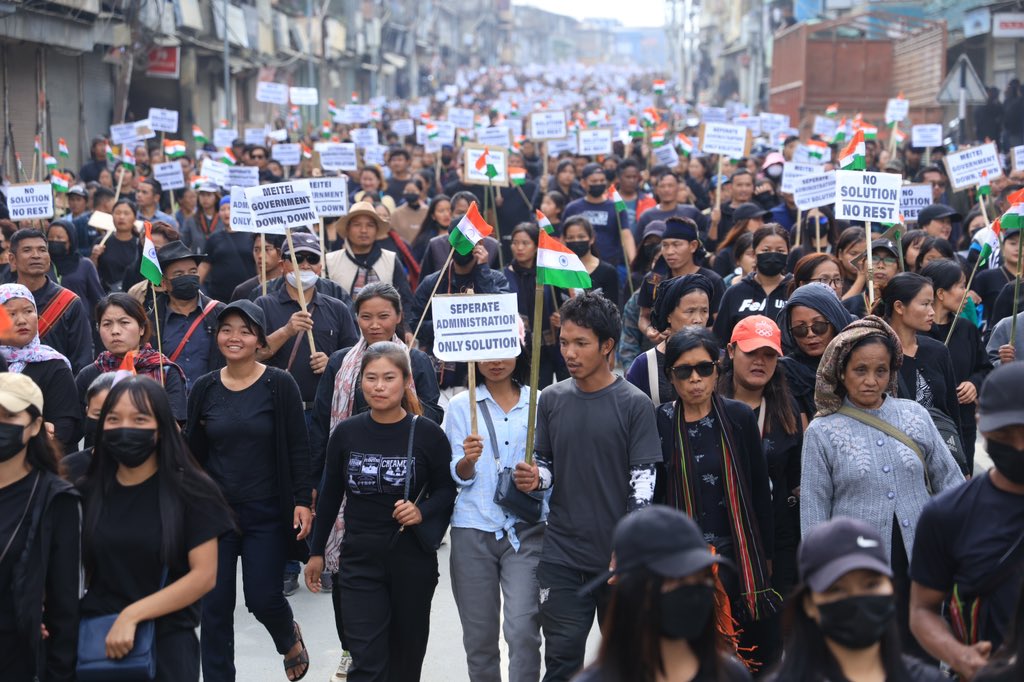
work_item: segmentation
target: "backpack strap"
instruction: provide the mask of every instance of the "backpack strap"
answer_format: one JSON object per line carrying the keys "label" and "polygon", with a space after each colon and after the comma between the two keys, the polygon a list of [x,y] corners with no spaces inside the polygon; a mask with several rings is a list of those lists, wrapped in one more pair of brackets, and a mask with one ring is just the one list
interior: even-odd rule
{"label": "backpack strap", "polygon": [[191,336],[209,313],[217,307],[220,302],[212,298],[202,310],[200,315],[195,319],[186,332],[182,339],[169,357],[170,362],[175,362],[187,344]]}
{"label": "backpack strap", "polygon": [[649,386],[649,393],[653,402],[656,406],[660,404],[660,392],[657,374],[657,354],[656,347],[653,347],[645,352],[647,360],[647,370]]}
{"label": "backpack strap", "polygon": [[837,412],[849,417],[878,430],[894,438],[913,451],[921,462],[923,468],[926,488],[930,496],[934,493],[924,455],[917,443],[911,439],[909,435],[901,431],[891,424],[871,414],[859,409],[854,408],[848,405],[844,405]]}
{"label": "backpack strap", "polygon": [[38,320],[38,329],[41,340],[57,323],[72,304],[79,298],[75,293],[68,289],[62,287],[46,307],[39,315]]}

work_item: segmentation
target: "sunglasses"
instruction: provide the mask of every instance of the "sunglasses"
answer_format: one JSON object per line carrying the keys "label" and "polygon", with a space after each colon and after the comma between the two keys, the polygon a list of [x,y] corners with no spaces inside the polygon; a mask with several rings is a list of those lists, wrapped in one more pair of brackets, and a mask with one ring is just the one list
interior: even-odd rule
{"label": "sunglasses", "polygon": [[319,264],[321,259],[319,255],[315,254],[301,252],[295,254],[295,259],[298,264],[307,263],[311,265],[315,265]]}
{"label": "sunglasses", "polygon": [[797,326],[791,327],[790,331],[793,336],[797,338],[804,338],[808,336],[809,332],[813,332],[815,336],[822,336],[831,328],[831,324],[826,321],[817,321],[809,325],[805,324]]}
{"label": "sunglasses", "polygon": [[678,380],[687,380],[692,376],[693,372],[697,373],[699,377],[704,378],[711,377],[718,365],[716,362],[708,361],[704,361],[694,365],[686,364],[677,365],[671,369],[673,376]]}

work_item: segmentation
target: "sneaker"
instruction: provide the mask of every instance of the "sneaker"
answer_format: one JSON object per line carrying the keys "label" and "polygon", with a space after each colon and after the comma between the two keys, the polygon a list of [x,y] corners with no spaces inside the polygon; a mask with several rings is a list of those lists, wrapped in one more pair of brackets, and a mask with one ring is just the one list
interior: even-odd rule
{"label": "sneaker", "polygon": [[325,571],[321,573],[320,582],[321,592],[325,594],[331,594],[333,587],[333,574]]}
{"label": "sneaker", "polygon": [[340,663],[337,670],[332,677],[329,682],[340,682],[347,679],[347,676],[352,664],[352,658],[348,651],[343,651]]}
{"label": "sneaker", "polygon": [[284,576],[283,589],[284,596],[288,597],[294,595],[299,589],[298,574],[287,574]]}

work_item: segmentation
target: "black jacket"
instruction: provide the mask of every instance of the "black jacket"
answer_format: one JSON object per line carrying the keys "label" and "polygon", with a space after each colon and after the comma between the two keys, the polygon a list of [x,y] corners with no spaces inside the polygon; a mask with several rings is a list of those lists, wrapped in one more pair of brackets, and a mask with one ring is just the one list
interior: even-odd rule
{"label": "black jacket", "polygon": [[[72,370],[76,374],[95,359],[89,317],[82,299],[78,298],[70,304],[54,326],[40,339],[42,343],[50,346],[66,357],[71,362]],[[46,285],[32,292],[40,316],[49,304],[62,288],[47,277]]]}
{"label": "black jacket", "polygon": [[[225,362],[216,340],[217,335],[218,317],[226,306],[224,302],[218,302],[216,306],[204,317],[201,323],[208,335],[210,346],[207,371],[213,371],[224,366]],[[169,295],[160,293],[157,298],[157,304],[161,314],[159,327],[155,326],[155,319],[152,306],[147,306],[147,315],[152,329],[160,329],[162,334],[167,327],[167,322],[171,311],[169,305]],[[200,291],[198,305],[201,312],[213,299]],[[175,348],[165,347],[164,351],[169,355],[173,353]],[[189,377],[190,381],[198,377]],[[193,342],[190,338],[189,343]]]}
{"label": "black jacket", "polygon": [[787,291],[792,275],[786,275],[778,286],[768,295],[755,277],[755,273],[750,273],[738,282],[727,288],[722,298],[713,326],[713,331],[723,347],[729,343],[735,325],[743,318],[755,315],[762,315],[774,320],[785,306],[787,299]]}

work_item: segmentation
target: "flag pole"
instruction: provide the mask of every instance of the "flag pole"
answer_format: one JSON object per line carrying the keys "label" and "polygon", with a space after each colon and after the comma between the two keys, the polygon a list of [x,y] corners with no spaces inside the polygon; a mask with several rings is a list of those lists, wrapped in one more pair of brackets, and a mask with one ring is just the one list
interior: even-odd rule
{"label": "flag pole", "polygon": [[802,209],[798,207],[797,219],[796,224],[795,233],[794,246],[801,245],[801,237],[803,214]]}
{"label": "flag pole", "polygon": [[454,247],[451,247],[449,254],[438,274],[438,277],[418,322],[410,342],[410,349],[413,346],[424,321],[431,304],[431,302],[436,293],[440,282],[451,262],[455,251]]}
{"label": "flag pole", "polygon": [[816,216],[814,220],[815,230],[815,250],[817,254],[822,252],[820,241],[820,219]]}
{"label": "flag pole", "polygon": [[324,219],[321,215],[319,219],[319,237],[321,245],[321,250],[324,255],[323,262],[323,276],[328,278],[328,269],[326,256],[328,251],[325,235],[325,228]]}
{"label": "flag pole", "polygon": [[261,258],[261,271],[262,295],[266,297],[268,286],[267,280],[266,257],[267,244],[266,241],[266,233],[261,233],[261,247],[262,251]]}
{"label": "flag pole", "polygon": [[159,364],[160,378],[161,384],[165,385],[162,343],[157,298],[156,285],[150,281],[153,301],[154,322],[155,322]]}
{"label": "flag pole", "polygon": [[984,199],[984,195],[978,194],[978,199],[979,207],[986,225],[990,222],[987,215],[987,210]]}
{"label": "flag pole", "polygon": [[902,236],[900,230],[894,230],[893,238],[894,237],[893,241],[897,248],[897,254],[899,262],[900,272],[906,272],[905,258],[902,247]]}
{"label": "flag pole", "polygon": [[869,222],[865,222],[865,231],[867,243],[866,255],[867,271],[867,281],[869,296],[869,300],[868,313],[870,314],[875,302],[875,291],[873,277],[874,273],[873,256],[871,227]]}
{"label": "flag pole", "polygon": [[[620,212],[614,206],[614,201],[613,203],[613,207],[616,217],[620,239],[620,243],[622,246],[624,262],[626,259],[626,252],[625,245],[626,243],[622,227]],[[630,264],[626,261],[626,277],[631,297],[636,292],[632,281]]]}
{"label": "flag pole", "polygon": [[976,261],[971,272],[966,284],[965,292],[958,306],[956,313],[951,322],[949,331],[945,340],[944,345],[948,346],[953,334],[957,321],[961,314],[965,305],[973,280],[981,262],[985,258],[979,257]]}
{"label": "flag pole", "polygon": [[538,394],[540,353],[541,353],[542,325],[544,287],[543,283],[537,282],[535,289],[535,295],[532,328],[531,347],[530,382],[530,393],[528,405],[528,426],[525,457],[526,464],[532,464],[533,458]]}
{"label": "flag pole", "polygon": [[1010,344],[1015,348],[1015,342],[1017,326],[1018,311],[1022,270],[1021,258],[1024,257],[1024,235],[1019,230],[1018,235],[1018,261],[1014,287],[1014,292],[1011,327]]}
{"label": "flag pole", "polygon": [[[478,416],[477,411],[476,388],[477,384],[476,375],[476,361],[469,361],[467,375],[468,383],[471,435],[478,435]],[[472,288],[466,289],[466,294],[472,295],[474,293]]]}
{"label": "flag pole", "polygon": [[[293,244],[291,229],[286,227],[286,236],[291,262],[293,267],[300,306],[303,312],[308,312],[307,304],[300,275],[300,271]],[[310,354],[316,353],[313,334],[311,329],[307,331],[310,348]]]}

